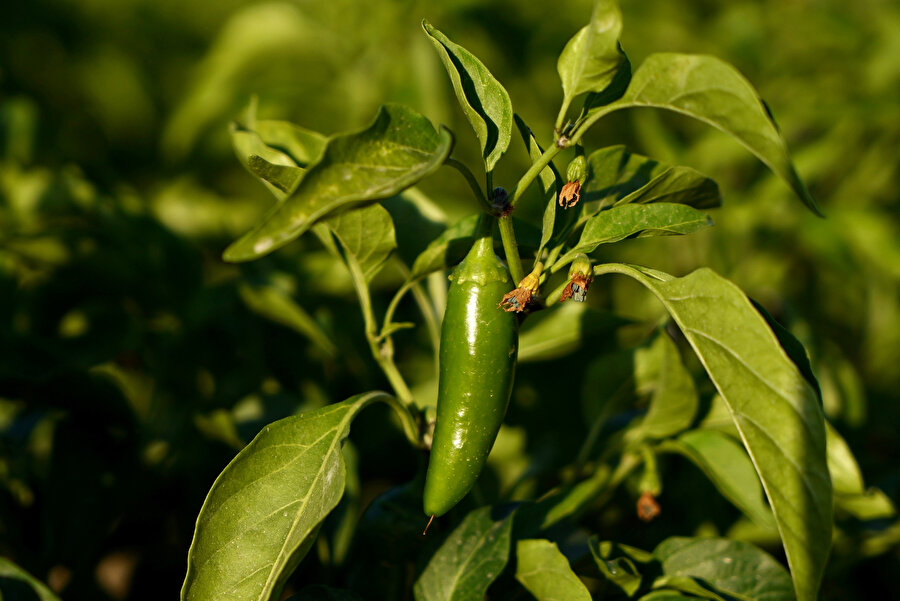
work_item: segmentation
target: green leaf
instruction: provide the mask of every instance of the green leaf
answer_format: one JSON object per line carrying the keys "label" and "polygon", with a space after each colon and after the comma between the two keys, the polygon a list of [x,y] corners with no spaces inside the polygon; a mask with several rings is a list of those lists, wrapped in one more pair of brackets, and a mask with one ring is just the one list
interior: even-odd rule
{"label": "green leaf", "polygon": [[[597,537],[592,537],[589,541],[589,547],[594,560],[602,575],[614,584],[630,597],[640,588],[643,577],[635,565],[634,559],[629,552],[633,549],[608,541],[599,541]],[[648,554],[641,553],[637,561],[642,561]]]}
{"label": "green leaf", "polygon": [[634,443],[650,438],[662,439],[680,432],[691,425],[698,406],[698,396],[693,380],[682,362],[679,351],[670,337],[662,331],[649,348],[638,348],[635,353],[636,379],[639,389],[644,389],[643,382],[650,382],[653,393],[647,412],[637,425],[629,429],[627,436],[628,441]]}
{"label": "green leaf", "polygon": [[315,585],[306,587],[297,594],[293,595],[284,601],[362,601],[360,597],[355,594],[348,591],[322,585]]}
{"label": "green leaf", "polygon": [[821,402],[822,395],[820,385],[812,370],[808,354],[800,341],[786,328],[774,319],[763,306],[754,300],[750,299],[755,309],[763,316],[789,358],[793,361],[812,388]]}
{"label": "green leaf", "polygon": [[338,503],[344,491],[345,469],[341,448],[354,417],[369,403],[390,398],[385,393],[374,392],[355,396],[345,401],[277,421],[264,428],[249,445],[236,456],[216,479],[201,509],[188,558],[188,569],[181,595],[182,601],[228,599],[261,601],[277,597],[286,580],[310,547],[322,522]]}
{"label": "green leaf", "polygon": [[427,119],[409,108],[399,105],[383,105],[373,123],[362,131],[337,135],[329,139],[320,159],[311,166],[292,194],[276,205],[255,228],[227,248],[223,256],[226,261],[246,261],[258,258],[286,244],[304,233],[316,222],[332,213],[376,200],[387,198],[412,185],[438,168],[449,154],[454,140],[448,130],[436,131]]}
{"label": "green leaf", "polygon": [[[539,181],[543,192],[542,201],[545,207],[543,215],[541,241],[535,256],[540,256],[541,252],[556,232],[565,228],[556,225],[556,216],[558,207],[557,194],[563,183],[552,162],[539,173]],[[528,151],[530,159],[534,162],[538,160],[544,151],[537,142],[531,130],[516,113],[514,119]],[[566,212],[567,222],[572,220],[573,212]]]}
{"label": "green leaf", "polygon": [[587,92],[601,93],[611,85],[624,66],[630,66],[618,42],[622,27],[622,15],[616,0],[598,0],[595,4],[589,24],[580,29],[568,42],[559,56],[557,68],[562,84],[564,94],[563,107],[560,112],[563,117],[572,99],[581,94]]}
{"label": "green leaf", "polygon": [[860,468],[851,450],[841,435],[830,423],[826,422],[827,459],[835,496],[835,504],[841,509],[861,520],[867,520],[892,517],[896,512],[890,499],[879,489],[866,489]]}
{"label": "green leaf", "polygon": [[283,200],[298,182],[302,176],[303,171],[289,155],[277,149],[268,146],[257,133],[234,122],[231,127],[231,140],[236,155],[246,169],[262,181],[278,200]]}
{"label": "green leaf", "polygon": [[13,562],[0,556],[0,599],[37,599],[41,601],[60,601],[58,597],[44,584]]}
{"label": "green leaf", "polygon": [[748,516],[753,522],[762,527],[771,528],[775,526],[772,513],[764,500],[764,492],[751,460],[741,445],[727,434],[714,430],[697,429],[681,434],[677,440],[667,441],[658,448],[663,451],[678,452],[686,457],[704,472],[720,493]]}
{"label": "green leaf", "polygon": [[533,314],[524,322],[519,338],[519,349],[518,362],[523,363],[548,360],[561,357],[576,351],[586,339],[603,333],[607,333],[630,322],[617,316],[591,308],[585,303],[561,303],[559,307]]}
{"label": "green leaf", "polygon": [[297,167],[280,165],[270,162],[258,155],[251,155],[247,160],[246,165],[247,169],[269,187],[278,200],[282,200],[291,194],[303,176],[304,170]]}
{"label": "green leaf", "polygon": [[567,559],[559,550],[556,544],[544,539],[519,540],[516,547],[517,565],[515,577],[538,601],[553,601],[557,600],[578,601],[591,601],[591,595],[585,586],[572,570]]}
{"label": "green leaf", "polygon": [[297,332],[311,341],[329,357],[334,357],[338,354],[336,346],[304,308],[298,304],[285,292],[279,288],[271,285],[255,287],[245,283],[240,285],[239,290],[241,298],[251,311],[274,322],[285,326]]}
{"label": "green leaf", "polygon": [[506,565],[509,556],[513,514],[494,519],[491,507],[483,507],[468,514],[461,524],[452,532],[433,556],[415,584],[414,593],[416,601],[480,601],[484,599],[487,588],[499,575]]}
{"label": "green leaf", "polygon": [[629,152],[623,145],[601,148],[587,157],[589,175],[582,189],[582,203],[585,219],[610,206],[632,203],[646,204],[656,202],[670,202],[688,205],[698,209],[717,207],[722,203],[717,184],[711,179],[688,167],[664,165],[653,159]]}
{"label": "green leaf", "polygon": [[418,279],[432,272],[447,269],[461,260],[472,246],[480,215],[469,215],[445,230],[427,246],[425,250],[416,258],[411,271],[410,279]]}
{"label": "green leaf", "polygon": [[247,127],[256,133],[264,144],[289,156],[298,167],[305,169],[317,160],[321,155],[327,143],[328,138],[322,134],[301,127],[287,121],[273,120],[255,120]]}
{"label": "green leaf", "polygon": [[380,270],[396,246],[395,230],[393,221],[387,210],[379,204],[373,204],[368,206],[340,213],[327,219],[316,226],[321,239],[324,228],[328,229],[340,242],[346,253],[352,256],[358,264],[366,283],[369,283]]}
{"label": "green leaf", "polygon": [[638,601],[688,601],[695,600],[696,597],[683,595],[678,592],[663,589],[663,590],[652,591],[644,596],[640,597]]}
{"label": "green leaf", "polygon": [[555,272],[572,261],[578,253],[592,253],[599,245],[617,242],[629,237],[642,237],[689,234],[713,224],[711,218],[704,213],[686,205],[670,203],[659,203],[655,204],[625,204],[602,211],[587,221],[577,245],[566,253],[552,266],[551,271]]}
{"label": "green leaf", "polygon": [[662,302],[691,344],[729,408],[736,426],[761,479],[776,519],[791,570],[798,601],[810,601],[816,598],[830,547],[832,524],[832,491],[826,460],[824,416],[816,394],[784,351],[764,319],[736,286],[708,269],[700,269],[680,279],[657,271],[625,265],[605,265],[595,268],[595,273],[617,272],[629,275],[648,287]]}
{"label": "green leaf", "polygon": [[491,172],[500,158],[508,148],[511,138],[513,111],[509,95],[505,89],[493,76],[481,61],[461,46],[454,43],[426,20],[422,22],[423,28],[437,51],[448,73],[458,100],[480,143],[486,172]]}
{"label": "green leaf", "polygon": [[616,110],[632,107],[654,107],[673,111],[695,118],[732,135],[786,182],[810,210],[821,217],[821,212],[794,168],[784,141],[770,111],[748,80],[731,65],[713,56],[670,53],[651,54],[635,72],[629,87],[621,99],[597,110],[588,117],[584,127],[588,127],[602,116]]}
{"label": "green leaf", "polygon": [[[790,577],[779,563],[765,552],[748,543],[723,539],[672,537],[664,541],[654,550],[653,557],[661,564],[663,575],[654,581],[654,588],[667,586],[692,593],[697,590],[693,587],[700,584],[706,591],[710,587],[718,593],[756,601],[788,601],[793,599]],[[688,582],[695,586],[685,586]]]}

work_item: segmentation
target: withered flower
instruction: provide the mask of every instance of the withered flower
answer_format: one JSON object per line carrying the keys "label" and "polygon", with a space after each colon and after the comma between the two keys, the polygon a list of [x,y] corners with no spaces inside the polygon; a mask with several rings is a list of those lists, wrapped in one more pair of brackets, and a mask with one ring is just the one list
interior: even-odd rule
{"label": "withered flower", "polygon": [[567,182],[560,191],[558,199],[559,205],[567,209],[576,205],[580,199],[580,195],[581,183],[577,180]]}
{"label": "withered flower", "polygon": [[542,263],[537,263],[534,270],[520,281],[517,288],[504,295],[498,306],[508,312],[523,312],[530,301],[539,288],[539,280],[543,265]]}
{"label": "withered flower", "polygon": [[649,491],[644,491],[637,502],[637,514],[640,519],[645,522],[649,522],[659,515],[661,511],[660,507],[654,495]]}
{"label": "withered flower", "polygon": [[572,298],[577,302],[585,302],[587,292],[592,281],[592,267],[590,259],[584,254],[578,254],[572,264],[569,271],[570,281],[564,289],[560,297],[560,302]]}

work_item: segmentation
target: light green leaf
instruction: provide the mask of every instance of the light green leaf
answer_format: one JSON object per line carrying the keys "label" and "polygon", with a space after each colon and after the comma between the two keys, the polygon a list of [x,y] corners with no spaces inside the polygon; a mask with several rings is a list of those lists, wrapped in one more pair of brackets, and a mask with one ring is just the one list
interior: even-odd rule
{"label": "light green leaf", "polygon": [[254,287],[247,284],[241,284],[239,291],[241,298],[250,310],[274,322],[286,326],[310,340],[329,357],[335,357],[338,349],[312,317],[286,293],[278,287],[270,285],[259,287]]}
{"label": "light green leaf", "polygon": [[628,552],[633,550],[640,554],[636,561],[643,562],[648,554],[608,541],[599,541],[597,537],[592,537],[589,541],[589,547],[594,560],[602,575],[608,579],[630,597],[641,587],[642,576],[635,564],[635,558]]}
{"label": "light green leaf", "polygon": [[[562,185],[560,177],[551,161],[538,175],[543,194],[541,201],[545,207],[542,222],[542,231],[540,245],[534,256],[540,256],[542,250],[551,239],[554,233],[563,228],[556,225],[556,215],[558,207],[557,194]],[[514,118],[532,162],[537,161],[543,153],[543,150],[537,142],[531,130],[516,113]],[[566,212],[567,221],[571,221],[575,212]]]}
{"label": "light green leaf", "polygon": [[623,66],[628,64],[618,42],[622,27],[622,17],[620,8],[615,0],[596,0],[589,24],[580,29],[568,42],[559,56],[557,68],[562,84],[564,95],[562,116],[574,97],[586,92],[599,93],[609,87]]}
{"label": "light green leaf", "polygon": [[[31,598],[43,601],[60,601],[58,597],[44,584],[13,562],[0,556],[0,599],[10,599]],[[31,595],[25,596],[22,587],[30,588]]]}
{"label": "light green leaf", "polygon": [[866,489],[860,468],[848,445],[840,434],[830,423],[826,422],[826,434],[828,466],[834,488],[835,504],[840,508],[861,520],[867,520],[892,517],[896,513],[891,501],[880,489]]}
{"label": "light green leaf", "polygon": [[654,583],[654,588],[667,586],[692,593],[708,591],[711,586],[714,592],[755,601],[789,601],[793,599],[790,577],[779,563],[765,552],[748,543],[723,539],[671,537],[654,549],[653,558],[660,562],[663,574]]}
{"label": "light green leaf", "polygon": [[379,204],[373,204],[368,206],[340,213],[327,219],[316,226],[318,234],[323,237],[322,233],[326,227],[340,242],[346,253],[352,256],[358,264],[366,283],[369,283],[380,270],[396,246],[395,230],[392,218],[386,209]]}
{"label": "light green leaf", "polygon": [[637,425],[629,430],[626,436],[629,442],[634,443],[650,438],[665,438],[681,431],[690,426],[697,410],[698,400],[697,392],[691,375],[683,365],[679,351],[670,337],[662,331],[648,348],[638,348],[635,353],[636,381],[641,392],[645,388],[642,383],[649,382],[653,393],[647,412]]}
{"label": "light green leaf", "polygon": [[736,286],[708,269],[700,269],[680,279],[649,269],[623,265],[603,265],[595,268],[595,274],[614,272],[630,275],[650,289],[665,306],[694,349],[729,408],[736,426],[760,477],[773,510],[791,570],[798,599],[804,601],[815,600],[831,544],[832,514],[832,490],[826,460],[824,416],[816,394],[783,349],[764,319]]}
{"label": "light green leaf", "polygon": [[509,556],[513,513],[497,519],[492,518],[492,507],[483,507],[468,514],[461,524],[452,532],[431,559],[424,571],[415,584],[414,593],[416,601],[483,601],[488,587],[499,575],[506,565]]}
{"label": "light green leaf", "polygon": [[678,592],[662,589],[664,590],[659,590],[653,591],[641,597],[638,601],[688,601],[695,600],[697,597],[683,595]]}
{"label": "light green leaf", "polygon": [[199,601],[224,599],[262,601],[277,598],[286,580],[310,547],[322,522],[338,503],[343,493],[346,474],[341,448],[354,417],[369,403],[390,398],[385,394],[374,392],[355,396],[345,401],[277,421],[264,428],[249,445],[236,456],[216,479],[201,509],[188,558],[188,569],[181,595],[182,601]]}
{"label": "light green leaf", "polygon": [[551,271],[555,272],[571,262],[578,253],[592,253],[599,245],[617,242],[629,237],[642,237],[689,234],[713,224],[711,218],[704,213],[686,205],[670,203],[659,203],[655,204],[626,204],[602,211],[587,221],[577,245],[566,253],[552,266]]}
{"label": "light green leaf", "polygon": [[622,98],[593,112],[575,135],[575,139],[602,116],[616,110],[632,107],[653,107],[670,110],[695,118],[732,135],[786,182],[810,210],[821,216],[821,212],[796,172],[788,153],[787,147],[769,110],[749,81],[731,65],[713,56],[670,53],[651,54],[635,72],[628,89]]}
{"label": "light green leaf", "polygon": [[751,460],[741,445],[729,435],[715,430],[696,429],[682,434],[676,440],[666,441],[658,450],[677,452],[685,456],[704,472],[720,493],[742,511],[759,526],[769,528],[776,527],[771,511],[764,501],[764,492]]}
{"label": "light green leaf", "polygon": [[481,61],[464,48],[453,42],[426,20],[422,24],[423,28],[437,51],[451,79],[456,96],[480,143],[486,171],[491,172],[508,147],[511,139],[513,112],[509,95],[505,89],[493,76]]}
{"label": "light green leaf", "polygon": [[629,152],[623,145],[601,148],[588,156],[589,176],[582,190],[583,213],[590,216],[609,206],[632,203],[670,202],[688,205],[698,209],[716,207],[721,204],[721,198],[717,184],[711,179],[688,167],[665,165],[647,157]]}
{"label": "light green leaf", "polygon": [[411,271],[410,279],[418,279],[432,272],[447,269],[461,260],[471,247],[479,220],[480,215],[469,215],[445,230],[427,246],[425,250],[416,258]]}
{"label": "light green leaf", "polygon": [[277,199],[283,200],[298,182],[304,172],[290,156],[280,150],[267,146],[257,133],[234,122],[231,127],[231,138],[234,151],[238,158],[247,169],[264,183]]}
{"label": "light green leaf", "polygon": [[586,339],[599,334],[609,332],[629,322],[625,319],[591,308],[585,303],[568,302],[550,310],[535,313],[524,322],[519,338],[519,352],[518,359],[520,363],[548,360],[564,356],[578,349]]}
{"label": "light green leaf", "polygon": [[517,565],[515,577],[538,601],[591,601],[591,595],[585,586],[572,570],[567,559],[559,550],[556,544],[544,539],[518,540],[516,549]]}
{"label": "light green leaf", "polygon": [[383,105],[373,123],[362,131],[338,135],[329,139],[320,159],[311,166],[292,194],[276,205],[253,230],[229,246],[222,258],[236,262],[256,259],[284,245],[301,235],[319,220],[334,212],[376,200],[387,198],[412,185],[438,168],[449,154],[454,140],[448,130],[436,131],[427,119],[409,108],[399,105]]}
{"label": "light green leaf", "polygon": [[319,158],[325,148],[328,138],[320,133],[312,131],[286,121],[274,120],[255,120],[246,127],[256,133],[264,144],[289,156],[298,167],[305,169]]}

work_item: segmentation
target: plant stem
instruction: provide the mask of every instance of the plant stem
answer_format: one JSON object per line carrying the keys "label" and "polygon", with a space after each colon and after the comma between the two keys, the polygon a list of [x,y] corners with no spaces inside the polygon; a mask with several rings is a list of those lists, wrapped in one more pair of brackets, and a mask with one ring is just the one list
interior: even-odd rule
{"label": "plant stem", "polygon": [[468,167],[463,163],[449,156],[445,161],[445,165],[452,167],[458,171],[464,178],[468,184],[478,202],[489,211],[492,209],[487,195],[483,193],[474,175]]}
{"label": "plant stem", "polygon": [[541,155],[536,162],[534,162],[517,183],[511,197],[510,204],[514,207],[524,193],[538,175],[552,160],[563,149],[554,144]]}
{"label": "plant stem", "polygon": [[509,269],[514,283],[518,284],[524,277],[524,272],[513,228],[511,215],[506,215],[498,218],[498,223],[501,237]]}

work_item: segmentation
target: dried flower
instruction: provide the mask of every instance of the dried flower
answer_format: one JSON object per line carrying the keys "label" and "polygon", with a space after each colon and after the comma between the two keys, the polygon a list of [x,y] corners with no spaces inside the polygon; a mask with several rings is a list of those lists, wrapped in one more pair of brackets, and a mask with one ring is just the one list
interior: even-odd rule
{"label": "dried flower", "polygon": [[644,491],[639,499],[637,503],[637,515],[642,521],[649,522],[659,515],[661,511],[660,507],[653,493],[649,491]]}
{"label": "dried flower", "polygon": [[576,205],[580,199],[580,195],[581,183],[577,180],[567,182],[560,191],[558,199],[559,205],[567,209]]}
{"label": "dried flower", "polygon": [[508,312],[523,312],[530,301],[539,288],[539,280],[543,265],[542,263],[537,263],[534,270],[520,281],[518,287],[505,295],[504,296],[498,306]]}
{"label": "dried flower", "polygon": [[577,302],[585,302],[587,292],[592,281],[592,267],[590,259],[584,254],[578,254],[570,267],[569,274],[570,280],[566,287],[564,288],[560,298],[560,302],[564,301],[571,298]]}

